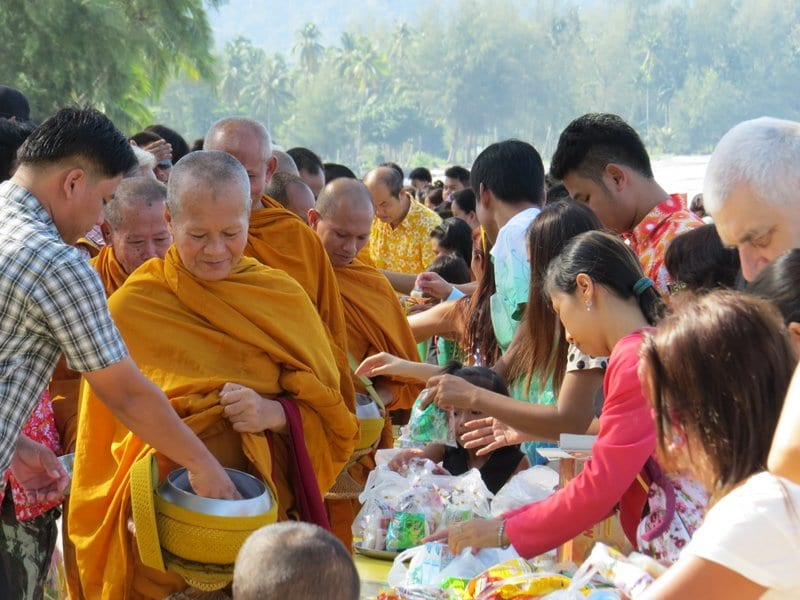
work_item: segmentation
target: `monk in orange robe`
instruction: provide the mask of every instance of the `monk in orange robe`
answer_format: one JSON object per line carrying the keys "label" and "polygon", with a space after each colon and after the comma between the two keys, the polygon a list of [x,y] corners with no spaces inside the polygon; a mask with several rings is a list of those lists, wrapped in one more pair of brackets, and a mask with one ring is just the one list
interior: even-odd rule
{"label": "monk in orange robe", "polygon": [[[164,390],[177,412],[224,466],[246,471],[263,478],[276,493],[279,519],[300,518],[326,525],[321,499],[351,455],[358,432],[357,420],[342,400],[336,368],[323,325],[303,288],[283,272],[242,256],[247,240],[249,210],[247,174],[238,161],[223,152],[192,152],[174,166],[169,182],[168,221],[175,240],[164,259],[145,262],[109,300],[110,310],[131,353],[146,375]],[[86,598],[113,599],[161,598],[187,588],[182,578],[171,570],[163,573],[142,565],[127,525],[130,509],[129,472],[133,464],[155,452],[115,420],[87,387],[81,396],[81,416],[69,524],[77,555],[82,591]],[[175,466],[156,452],[162,480]]]}
{"label": "monk in orange robe", "polygon": [[318,238],[299,217],[262,192],[275,170],[277,162],[273,155],[269,133],[258,121],[242,118],[226,118],[214,124],[205,136],[204,149],[228,152],[239,160],[247,171],[250,178],[252,207],[245,255],[256,258],[265,265],[283,270],[298,282],[308,294],[329,334],[329,338],[340,375],[341,391],[346,403],[354,411],[354,395],[347,358],[346,333],[344,315],[336,278],[324,249]]}
{"label": "monk in orange robe", "polygon": [[151,257],[163,258],[172,241],[164,216],[164,203],[166,199],[166,186],[155,179],[143,177],[125,178],[120,184],[111,201],[104,206],[104,222],[101,227],[106,244],[90,262],[99,273],[108,297],[118,289],[132,272]]}
{"label": "monk in orange robe", "polygon": [[[379,270],[360,261],[357,256],[368,241],[374,214],[373,202],[366,186],[359,180],[340,178],[327,185],[318,198],[315,208],[309,211],[309,223],[320,238],[334,268],[343,302],[346,322],[348,348],[355,364],[376,353],[385,352],[411,360],[417,360],[418,356],[416,343],[405,315],[389,281]],[[410,408],[422,385],[382,378],[373,383],[389,410]],[[349,548],[352,541],[351,525],[359,506],[356,500],[328,499],[326,503],[334,532]],[[374,465],[374,455],[367,455],[348,471],[353,480],[363,483]],[[387,413],[386,423],[378,447],[393,447],[391,423]],[[366,393],[363,382],[353,379],[358,393]]]}

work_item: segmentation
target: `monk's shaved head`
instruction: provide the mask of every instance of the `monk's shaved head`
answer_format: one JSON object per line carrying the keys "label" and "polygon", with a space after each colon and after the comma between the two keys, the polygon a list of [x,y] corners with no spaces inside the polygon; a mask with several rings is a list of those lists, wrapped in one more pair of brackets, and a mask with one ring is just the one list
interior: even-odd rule
{"label": "monk's shaved head", "polygon": [[143,177],[124,178],[117,188],[111,200],[104,207],[104,221],[113,229],[118,229],[129,216],[135,216],[141,209],[151,207],[155,204],[163,203],[167,196],[167,189],[165,185],[154,178]]}
{"label": "monk's shaved head", "polygon": [[248,138],[255,137],[262,145],[262,158],[266,159],[272,156],[273,152],[270,134],[262,124],[255,120],[242,117],[228,117],[220,120],[213,124],[206,134],[204,145],[204,150],[216,150],[229,151],[225,148],[234,145],[238,145],[241,138]]}
{"label": "monk's shaved head", "polygon": [[200,189],[209,191],[213,197],[234,190],[241,200],[244,211],[249,214],[251,206],[249,200],[250,184],[247,172],[238,160],[226,152],[205,150],[190,153],[183,157],[173,168],[167,188],[167,208],[174,219],[183,210],[183,203],[192,197],[192,191]]}
{"label": "monk's shaved head", "polygon": [[315,208],[321,219],[325,219],[331,217],[346,203],[348,207],[357,212],[369,215],[370,220],[374,214],[374,210],[372,198],[367,187],[360,180],[345,178],[339,178],[326,185],[317,199]]}
{"label": "monk's shaved head", "polygon": [[272,150],[272,155],[276,158],[277,162],[276,173],[288,173],[299,177],[299,171],[292,157],[285,151],[276,148]]}
{"label": "monk's shaved head", "polygon": [[325,186],[318,198],[315,207],[308,211],[309,224],[318,235],[334,267],[345,267],[351,263],[368,242],[374,215],[373,203],[367,187],[357,179],[339,178]]}
{"label": "monk's shaved head", "polygon": [[204,149],[226,152],[236,158],[245,169],[250,181],[250,195],[252,208],[260,208],[261,199],[266,185],[274,173],[277,161],[272,152],[272,146],[269,133],[263,125],[255,120],[239,117],[224,118],[212,125],[205,138]]}

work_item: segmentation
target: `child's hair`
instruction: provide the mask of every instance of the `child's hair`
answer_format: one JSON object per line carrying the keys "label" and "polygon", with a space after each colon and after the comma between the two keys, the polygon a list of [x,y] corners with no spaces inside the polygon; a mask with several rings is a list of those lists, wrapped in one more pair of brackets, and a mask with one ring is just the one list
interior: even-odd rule
{"label": "child's hair", "polygon": [[558,256],[567,243],[579,233],[603,228],[596,215],[586,206],[571,200],[560,200],[546,205],[530,226],[528,232],[528,241],[531,269],[529,299],[522,322],[521,338],[513,345],[504,376],[510,381],[526,376],[526,388],[534,376],[542,387],[552,378],[554,392],[558,392],[566,370],[568,344],[561,325],[544,293],[544,285],[548,267],[553,259]]}
{"label": "child's hair", "polygon": [[766,301],[727,290],[719,290],[700,296],[687,293],[676,297],[672,313],[661,322],[655,332],[647,336],[640,350],[643,383],[654,409],[660,448],[664,450],[669,439],[681,430],[688,432],[689,450],[700,447],[700,456],[691,456],[692,464],[697,465],[710,492],[719,497],[753,474],[765,469],[772,438],[795,365],[795,356],[777,311]]}
{"label": "child's hair", "polygon": [[456,302],[449,314],[450,319],[463,323],[463,338],[459,340],[459,344],[466,356],[473,360],[476,356],[482,364],[493,365],[499,360],[501,353],[492,325],[491,317],[490,298],[496,291],[493,263],[490,258],[491,244],[479,227],[473,231],[473,260],[480,260],[483,264],[483,272],[472,295],[463,297]]}
{"label": "child's hair", "polygon": [[665,265],[677,288],[693,291],[720,288],[734,288],[740,271],[740,260],[737,250],[724,247],[714,224],[707,224],[684,233],[672,240],[667,249],[665,256]]}
{"label": "child's hair", "polygon": [[800,323],[800,271],[800,249],[793,249],[786,252],[768,264],[748,286],[746,291],[750,294],[767,300],[777,307],[787,325],[792,322]]}
{"label": "child's hair", "polygon": [[454,284],[463,284],[468,283],[471,279],[471,274],[468,264],[460,256],[446,254],[438,256],[425,270],[436,273],[448,282]]}
{"label": "child's hair", "polygon": [[351,556],[342,543],[329,532],[316,525],[289,521],[266,526],[253,533],[246,541],[239,552],[234,570],[233,591],[236,600],[287,600],[297,598],[313,598],[317,600],[358,600],[360,593],[360,580]]}
{"label": "child's hair", "polygon": [[509,395],[506,383],[498,373],[487,367],[477,366],[463,366],[460,362],[451,360],[447,362],[442,369],[442,373],[454,375],[461,378],[474,385],[505,396]]}
{"label": "child's hair", "polygon": [[437,240],[440,247],[448,251],[448,253],[461,257],[468,266],[470,262],[472,254],[472,230],[466,222],[456,217],[452,217],[445,220],[430,231],[430,238]]}
{"label": "child's hair", "polygon": [[636,298],[643,314],[650,324],[654,325],[664,312],[664,303],[650,280],[644,277],[639,261],[634,252],[619,237],[600,231],[589,231],[574,237],[557,258],[553,260],[547,271],[545,289],[549,294],[553,289],[568,294],[573,294],[577,286],[576,278],[580,274],[585,274],[596,284],[601,285],[622,299]]}

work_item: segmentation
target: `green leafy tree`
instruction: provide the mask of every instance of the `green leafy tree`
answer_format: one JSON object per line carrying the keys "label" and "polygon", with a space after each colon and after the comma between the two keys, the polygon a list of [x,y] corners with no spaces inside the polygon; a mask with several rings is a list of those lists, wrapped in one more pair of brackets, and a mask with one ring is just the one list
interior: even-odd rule
{"label": "green leafy tree", "polygon": [[[210,52],[211,34],[202,0],[173,0],[169,2],[154,0],[99,0],[35,2],[20,0],[4,0],[0,16],[0,36],[4,40],[3,57],[0,61],[0,80],[24,90],[30,99],[34,116],[40,120],[60,107],[72,103],[91,104],[104,111],[121,127],[132,129],[146,124],[152,118],[146,103],[148,98],[160,94],[169,79],[182,72],[196,79],[213,77],[213,60]],[[219,6],[221,0],[211,0],[208,5]]]}

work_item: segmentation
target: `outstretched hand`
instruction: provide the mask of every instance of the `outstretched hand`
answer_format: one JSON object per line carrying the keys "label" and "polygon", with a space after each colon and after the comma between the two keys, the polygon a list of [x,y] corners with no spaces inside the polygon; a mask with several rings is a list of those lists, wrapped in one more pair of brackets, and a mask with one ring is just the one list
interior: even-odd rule
{"label": "outstretched hand", "polygon": [[514,445],[521,442],[519,432],[505,423],[492,417],[487,417],[466,422],[463,427],[468,430],[461,438],[464,447],[468,449],[477,449],[476,455],[480,456],[487,455],[503,447]]}
{"label": "outstretched hand", "polygon": [[11,470],[16,480],[25,491],[28,499],[34,502],[51,502],[56,501],[63,497],[65,491],[70,482],[70,478],[65,469],[53,452],[47,447],[28,438],[24,435],[20,435],[15,453],[12,459]]}
{"label": "outstretched hand", "polygon": [[423,407],[433,402],[442,409],[450,409],[454,408],[471,410],[475,408],[475,400],[476,390],[480,389],[465,380],[466,379],[449,374],[433,376],[428,380],[427,389],[427,396],[422,403]]}
{"label": "outstretched hand", "polygon": [[443,278],[438,274],[433,272],[423,272],[418,275],[415,284],[415,288],[427,295],[439,299],[446,299],[452,291],[454,286]]}
{"label": "outstretched hand", "polygon": [[457,523],[450,527],[425,538],[422,542],[436,541],[440,542],[447,541],[450,551],[454,555],[458,555],[466,548],[472,548],[473,555],[483,548],[498,547],[498,535],[502,521],[501,517],[492,519],[473,519],[465,522]]}

